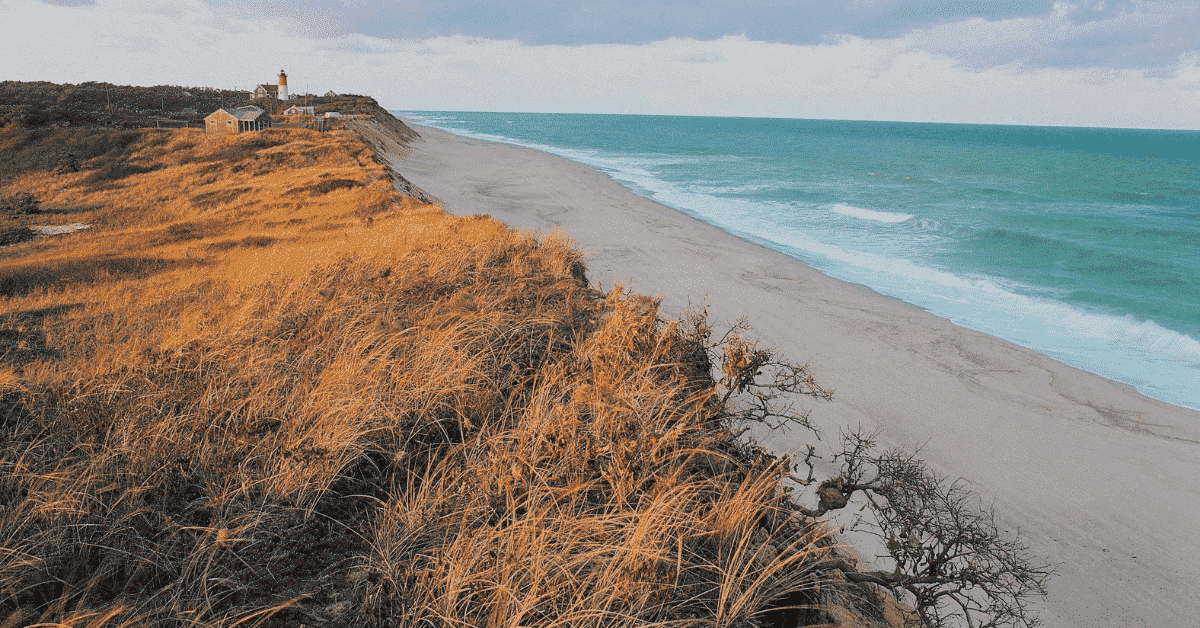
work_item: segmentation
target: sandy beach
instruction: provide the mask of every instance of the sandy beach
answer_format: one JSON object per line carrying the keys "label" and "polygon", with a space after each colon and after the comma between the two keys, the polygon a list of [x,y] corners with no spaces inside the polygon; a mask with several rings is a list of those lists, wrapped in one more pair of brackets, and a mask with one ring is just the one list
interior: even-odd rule
{"label": "sandy beach", "polygon": [[[1034,554],[1058,565],[1049,599],[1035,606],[1046,627],[1179,627],[1200,625],[1200,413],[1143,397],[1132,388],[1066,365],[1041,354],[957,325],[906,303],[828,277],[794,259],[735,236],[631,192],[596,169],[536,150],[466,138],[418,125],[421,136],[407,152],[396,146],[382,155],[394,169],[456,214],[486,213],[517,228],[544,233],[560,229],[587,253],[588,277],[606,287],[621,281],[637,292],[661,297],[665,315],[676,315],[706,300],[716,328],[746,316],[760,341],[795,362],[808,363],[823,385],[837,390],[833,401],[807,403],[828,440],[835,440],[840,426],[879,427],[883,444],[915,449],[939,472],[963,479],[988,502],[993,502],[1003,529],[1019,529]],[[765,443],[781,453],[799,449],[809,434],[771,435]]]}

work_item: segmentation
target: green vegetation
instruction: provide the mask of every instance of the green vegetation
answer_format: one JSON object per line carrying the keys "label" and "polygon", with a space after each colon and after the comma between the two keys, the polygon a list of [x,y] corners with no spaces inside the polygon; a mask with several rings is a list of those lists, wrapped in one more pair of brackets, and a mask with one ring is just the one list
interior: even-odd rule
{"label": "green vegetation", "polygon": [[0,81],[0,127],[11,125],[29,128],[110,126],[120,128],[193,127],[202,129],[204,117],[219,108],[255,104],[278,118],[291,105],[313,106],[318,115],[331,111],[347,114],[365,114],[374,116],[403,138],[412,131],[383,113],[376,101],[369,97],[351,94],[332,96],[305,96],[285,101],[273,99],[253,99],[252,91],[246,91],[164,85],[145,87],[89,82],[74,85],[43,82]]}

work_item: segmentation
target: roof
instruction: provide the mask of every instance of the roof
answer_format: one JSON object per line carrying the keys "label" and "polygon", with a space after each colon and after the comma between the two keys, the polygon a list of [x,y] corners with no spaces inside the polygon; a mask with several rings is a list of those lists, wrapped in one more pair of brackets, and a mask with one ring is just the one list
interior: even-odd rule
{"label": "roof", "polygon": [[256,87],[263,89],[268,92],[277,93],[279,85],[265,84],[261,84]]}
{"label": "roof", "polygon": [[266,112],[262,109],[252,105],[232,108],[222,108],[215,111],[207,117],[210,117],[219,113],[223,112],[241,121],[255,121]]}
{"label": "roof", "polygon": [[239,120],[247,121],[251,121],[255,120],[264,114],[264,110],[256,106],[250,105],[238,107],[231,111]]}

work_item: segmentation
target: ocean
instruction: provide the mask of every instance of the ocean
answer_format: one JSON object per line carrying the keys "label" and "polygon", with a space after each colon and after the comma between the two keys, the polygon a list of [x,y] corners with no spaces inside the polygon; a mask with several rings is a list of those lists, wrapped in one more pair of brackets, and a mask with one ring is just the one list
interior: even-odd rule
{"label": "ocean", "polygon": [[1132,385],[1149,397],[1200,410],[1200,131],[1185,131],[710,117],[409,111],[396,114],[455,134],[536,148],[599,168],[635,192],[800,260],[828,275],[906,301],[959,324],[1020,344],[1082,369]]}

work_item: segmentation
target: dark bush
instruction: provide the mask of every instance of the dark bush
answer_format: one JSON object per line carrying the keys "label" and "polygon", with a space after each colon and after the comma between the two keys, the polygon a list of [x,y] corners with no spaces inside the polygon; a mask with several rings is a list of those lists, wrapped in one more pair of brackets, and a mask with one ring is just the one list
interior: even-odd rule
{"label": "dark bush", "polygon": [[0,197],[0,214],[12,215],[29,215],[41,213],[40,204],[39,200],[32,194],[28,192],[19,192],[10,196],[4,197]]}
{"label": "dark bush", "polygon": [[83,126],[114,125],[129,128],[156,127],[156,118],[165,116],[194,123],[200,122],[205,115],[221,107],[239,105],[248,99],[250,93],[242,91],[163,85],[148,87],[126,86],[95,82],[62,85],[46,82],[0,81],[0,127],[13,123],[27,127],[55,125]]}
{"label": "dark bush", "polygon": [[251,191],[250,187],[243,187],[239,188],[215,190],[194,195],[191,199],[192,203],[198,208],[205,210],[213,209],[233,202],[243,195]]}
{"label": "dark bush", "polygon": [[236,248],[244,247],[249,248],[264,248],[272,246],[278,240],[269,236],[248,236],[240,240],[219,242],[211,244],[206,247],[209,251],[220,252],[227,251]]}
{"label": "dark bush", "polygon": [[82,168],[82,165],[75,153],[65,152],[60,154],[59,160],[53,171],[57,174],[63,174],[79,172]]}
{"label": "dark bush", "polygon": [[27,227],[18,225],[5,225],[0,227],[0,246],[5,246],[18,243],[32,239],[37,234],[32,230]]}
{"label": "dark bush", "polygon": [[106,164],[91,174],[88,178],[89,183],[115,182],[130,176],[152,172],[161,168],[159,165],[147,165],[133,164],[123,161]]}
{"label": "dark bush", "polygon": [[54,128],[32,129],[10,126],[0,130],[0,177],[13,176],[32,171],[55,171],[63,164],[64,157],[71,155],[81,168],[102,168],[105,164],[125,160],[131,151],[131,147],[143,136],[138,131],[92,128]]}
{"label": "dark bush", "polygon": [[318,183],[288,190],[287,195],[294,195],[304,194],[319,195],[327,194],[336,190],[343,189],[350,189],[362,184],[351,179],[327,179]]}
{"label": "dark bush", "polygon": [[281,145],[287,142],[285,135],[272,133],[268,131],[253,132],[254,137],[208,155],[205,160],[223,163],[227,164],[257,158],[259,151]]}
{"label": "dark bush", "polygon": [[223,232],[224,224],[217,221],[211,222],[188,222],[175,224],[151,236],[148,241],[155,246],[196,240],[216,236]]}

